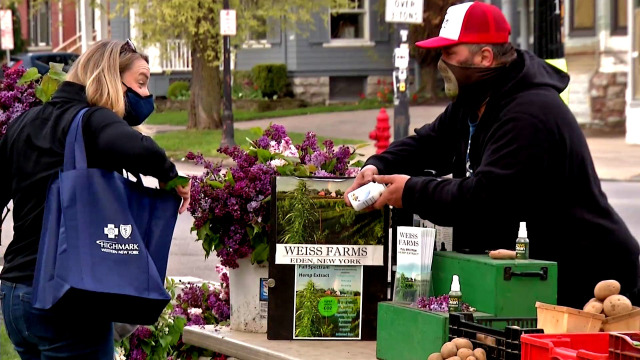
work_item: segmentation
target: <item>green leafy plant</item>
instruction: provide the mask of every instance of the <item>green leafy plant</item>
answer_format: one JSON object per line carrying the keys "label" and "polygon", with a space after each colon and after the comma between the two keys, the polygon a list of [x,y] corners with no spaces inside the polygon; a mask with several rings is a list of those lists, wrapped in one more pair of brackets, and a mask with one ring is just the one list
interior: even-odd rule
{"label": "green leafy plant", "polygon": [[289,214],[284,219],[284,225],[286,229],[283,239],[284,243],[294,244],[309,243],[315,242],[316,234],[315,223],[318,218],[318,214],[316,211],[316,206],[314,202],[308,195],[307,183],[301,179],[297,184],[292,201],[292,207]]}
{"label": "green leafy plant", "polygon": [[169,85],[167,92],[167,97],[172,100],[184,100],[189,99],[190,93],[190,84],[185,81],[176,81]]}
{"label": "green leafy plant", "polygon": [[285,64],[260,64],[252,67],[252,80],[265,97],[270,98],[281,96],[286,92],[289,80],[288,81],[287,68]]}
{"label": "green leafy plant", "polygon": [[318,327],[321,319],[321,314],[319,313],[318,306],[320,298],[314,282],[310,279],[303,290],[299,291],[296,297],[296,309],[298,309],[295,315],[296,319],[296,326],[295,333],[297,337],[320,337],[322,334],[322,329]]}
{"label": "green leafy plant", "polygon": [[48,73],[43,76],[41,76],[36,68],[31,68],[27,70],[17,84],[21,86],[32,82],[36,82],[35,93],[37,98],[44,103],[50,100],[60,84],[66,79],[66,74],[63,70],[63,65],[56,63],[49,63],[50,68]]}

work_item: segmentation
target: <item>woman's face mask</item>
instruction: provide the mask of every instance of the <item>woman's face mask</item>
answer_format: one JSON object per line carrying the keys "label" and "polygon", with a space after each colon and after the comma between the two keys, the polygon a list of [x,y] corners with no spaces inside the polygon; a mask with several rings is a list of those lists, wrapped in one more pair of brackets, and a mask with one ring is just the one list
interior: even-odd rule
{"label": "woman's face mask", "polygon": [[154,102],[153,97],[151,94],[147,96],[143,96],[125,84],[122,84],[126,87],[125,98],[125,112],[123,119],[131,126],[139,126],[147,119],[154,110]]}
{"label": "woman's face mask", "polygon": [[505,66],[497,67],[484,67],[462,66],[454,65],[447,62],[441,58],[438,63],[437,67],[444,80],[445,86],[445,92],[448,97],[452,98],[455,102],[460,103],[464,106],[476,110],[485,102],[494,88],[491,84],[496,76],[502,72]]}

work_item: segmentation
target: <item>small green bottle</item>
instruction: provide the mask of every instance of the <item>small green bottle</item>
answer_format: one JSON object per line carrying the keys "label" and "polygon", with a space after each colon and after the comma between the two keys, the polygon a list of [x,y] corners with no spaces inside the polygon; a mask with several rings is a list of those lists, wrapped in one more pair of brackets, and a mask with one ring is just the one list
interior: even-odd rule
{"label": "small green bottle", "polygon": [[516,259],[523,260],[529,259],[529,240],[527,234],[526,222],[520,222],[520,225],[518,233],[518,237],[516,241]]}
{"label": "small green bottle", "polygon": [[453,278],[450,290],[448,303],[448,307],[449,313],[455,312],[459,312],[461,310],[462,294],[460,288],[459,278],[458,275],[453,275]]}

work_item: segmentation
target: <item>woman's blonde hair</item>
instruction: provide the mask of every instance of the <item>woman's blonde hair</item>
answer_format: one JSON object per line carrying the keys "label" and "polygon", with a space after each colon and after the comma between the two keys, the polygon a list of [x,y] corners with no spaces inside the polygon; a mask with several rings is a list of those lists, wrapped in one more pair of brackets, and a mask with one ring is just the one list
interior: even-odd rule
{"label": "woman's blonde hair", "polygon": [[122,89],[122,74],[128,70],[136,60],[143,59],[148,63],[148,57],[138,52],[127,42],[108,40],[100,40],[91,47],[76,60],[68,73],[67,80],[86,86],[86,94],[89,104],[93,106],[100,106],[113,110],[120,118],[125,114],[125,102]]}

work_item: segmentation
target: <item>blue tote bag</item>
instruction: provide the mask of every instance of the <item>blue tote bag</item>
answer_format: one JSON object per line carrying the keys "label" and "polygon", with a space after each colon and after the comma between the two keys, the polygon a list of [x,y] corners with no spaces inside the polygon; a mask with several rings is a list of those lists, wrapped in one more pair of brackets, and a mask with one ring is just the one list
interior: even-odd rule
{"label": "blue tote bag", "polygon": [[169,251],[181,198],[174,192],[144,187],[138,175],[135,183],[116,172],[94,168],[88,168],[82,132],[82,118],[87,109],[83,109],[75,117],[66,139],[63,171],[52,181],[48,190],[34,281],[32,302],[35,308],[71,310],[79,306],[89,306],[97,310],[93,313],[109,321],[145,325],[154,324],[171,299],[164,286]]}

